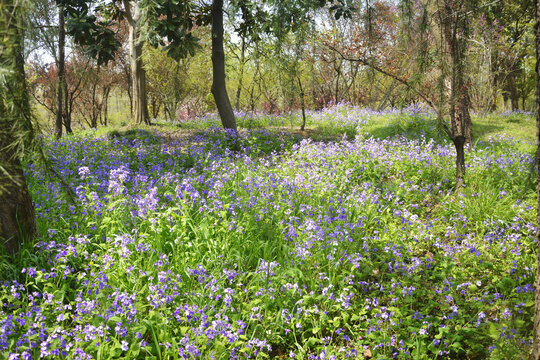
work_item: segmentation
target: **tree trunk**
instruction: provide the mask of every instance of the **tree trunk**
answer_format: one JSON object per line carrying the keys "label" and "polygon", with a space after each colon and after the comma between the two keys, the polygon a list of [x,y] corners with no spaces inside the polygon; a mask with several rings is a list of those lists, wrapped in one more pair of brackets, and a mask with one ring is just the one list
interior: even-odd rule
{"label": "tree trunk", "polygon": [[[65,128],[66,134],[72,134],[73,132],[71,126],[71,107],[69,101],[69,94],[67,85],[67,81],[65,71],[65,65],[64,67],[64,74],[62,84],[64,99],[63,106],[64,104],[63,117],[63,124]],[[64,58],[64,63],[65,61],[65,56]]]}
{"label": "tree trunk", "polygon": [[107,126],[108,124],[108,100],[111,88],[109,87],[105,87],[103,91],[102,102],[103,111],[104,121],[104,126]]}
{"label": "tree trunk", "polygon": [[71,126],[72,120],[73,104],[75,100],[74,95],[72,92],[67,99],[66,97],[66,115],[64,121],[64,125],[66,129],[66,133],[71,134],[72,134],[72,131]]}
{"label": "tree trunk", "polygon": [[336,61],[333,66],[335,71],[337,75],[336,80],[334,92],[334,104],[340,103],[339,102],[339,88],[341,73],[342,72],[341,70],[343,61],[344,60],[340,59],[339,64],[339,66],[335,66],[338,60],[337,58]]}
{"label": "tree trunk", "polygon": [[130,115],[133,116],[133,102],[132,87],[133,83],[131,74],[130,69],[127,68],[127,66],[125,67],[121,67],[124,69],[124,73],[126,77],[127,87],[127,93],[129,100],[130,111]]}
{"label": "tree trunk", "polygon": [[299,86],[300,92],[301,107],[302,115],[302,122],[300,130],[303,131],[304,131],[306,123],[305,101],[305,95],[301,80],[299,76],[297,78]]}
{"label": "tree trunk", "polygon": [[464,186],[465,166],[465,158],[464,154],[465,136],[458,136],[453,139],[453,141],[456,151],[456,187],[459,188]]}
{"label": "tree trunk", "polygon": [[[537,202],[537,227],[536,232],[537,254],[537,266],[535,284],[535,308],[534,323],[533,346],[532,360],[540,360],[540,155],[537,150],[536,164],[537,168],[537,193],[538,197]],[[536,44],[536,113],[537,135],[537,147],[540,152],[540,62],[540,5],[538,0],[537,0],[536,2],[536,22],[535,26]]]}
{"label": "tree trunk", "polygon": [[4,78],[5,82],[0,85],[0,170],[0,232],[0,244],[11,254],[18,252],[21,241],[29,240],[36,234],[36,225],[33,204],[25,180],[18,151],[17,140],[25,132],[31,132],[30,107],[25,81],[23,49],[23,26],[24,14],[21,6],[14,0],[6,0],[0,8],[0,34],[3,39],[3,45],[0,49],[0,62],[7,71]]}
{"label": "tree trunk", "polygon": [[237,130],[235,118],[226,88],[225,75],[225,59],[223,43],[223,0],[214,0],[212,4],[211,17],[212,15],[212,54],[213,80],[211,89],[223,127],[227,129]]}
{"label": "tree trunk", "polygon": [[130,59],[131,70],[132,90],[132,100],[133,118],[136,124],[145,124],[150,125],[147,102],[146,81],[146,77],[142,59],[143,46],[143,42],[140,38],[139,33],[139,22],[141,15],[138,4],[134,1],[124,0],[124,6],[126,11],[129,28],[129,37]]}
{"label": "tree trunk", "polygon": [[[18,157],[13,151],[2,151],[0,154],[0,161],[7,175],[0,176],[0,242],[4,247],[7,252],[13,254],[18,252],[20,243],[25,240],[29,240],[36,234],[36,228],[34,210],[31,198],[24,176],[22,166]],[[13,137],[7,137],[3,134],[0,140],[0,147],[3,149],[13,141]],[[5,130],[5,119],[2,119],[1,130]]]}
{"label": "tree trunk", "polygon": [[[68,82],[64,81],[64,107],[63,122],[66,132],[66,134],[72,134],[73,132],[71,126],[71,106],[69,102],[69,96],[68,92],[67,83]],[[65,75],[64,78],[65,80]]]}
{"label": "tree trunk", "polygon": [[498,86],[497,65],[497,53],[495,49],[490,52],[490,62],[491,66],[490,66],[491,100],[488,109],[489,112],[495,112],[497,109]]}
{"label": "tree trunk", "polygon": [[97,102],[96,97],[97,79],[95,79],[92,89],[91,106],[91,115],[90,124],[91,128],[97,129],[98,122],[97,122],[99,114],[102,112],[98,111],[97,108],[98,107],[96,103]]}
{"label": "tree trunk", "polygon": [[62,135],[62,130],[64,114],[64,107],[63,102],[66,89],[65,85],[66,81],[65,76],[65,35],[64,12],[63,6],[59,6],[58,9],[59,22],[58,29],[59,33],[58,42],[58,56],[57,60],[58,72],[57,97],[55,132],[56,139],[60,139]]}
{"label": "tree trunk", "polygon": [[518,91],[517,89],[515,76],[514,69],[512,69],[512,73],[508,75],[507,80],[507,85],[510,97],[510,103],[512,112],[513,111],[515,111],[519,109],[519,98]]}
{"label": "tree trunk", "polygon": [[461,13],[460,4],[456,4],[453,0],[445,0],[441,16],[441,24],[443,28],[444,37],[448,47],[448,52],[451,72],[450,91],[450,127],[448,130],[448,135],[453,142],[456,150],[456,186],[460,187],[464,185],[465,166],[464,151],[464,144],[468,143],[472,143],[472,124],[469,109],[470,100],[468,90],[469,85],[466,79],[465,68],[465,42],[467,34],[467,21],[465,15]]}

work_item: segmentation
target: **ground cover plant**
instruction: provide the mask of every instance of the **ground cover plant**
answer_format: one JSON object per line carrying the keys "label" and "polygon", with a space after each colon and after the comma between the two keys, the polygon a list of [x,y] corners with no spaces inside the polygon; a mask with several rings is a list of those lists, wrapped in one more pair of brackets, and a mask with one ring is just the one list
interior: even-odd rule
{"label": "ground cover plant", "polygon": [[[0,352],[10,359],[43,358],[103,359],[116,358],[191,359],[293,358],[297,359],[396,358],[508,359],[529,357],[533,325],[535,256],[535,185],[529,175],[533,158],[532,132],[516,138],[503,135],[507,125],[534,128],[534,120],[526,114],[481,116],[478,139],[467,155],[466,188],[455,191],[454,146],[438,134],[434,117],[416,109],[378,113],[343,105],[309,114],[308,125],[334,140],[318,141],[285,132],[273,132],[255,127],[239,135],[211,127],[189,138],[173,140],[156,130],[120,131],[97,137],[87,134],[55,140],[41,139],[54,168],[74,190],[74,202],[57,179],[32,161],[25,166],[36,209],[40,236],[36,244],[27,244],[13,264],[1,260],[0,313]],[[271,121],[280,126],[278,116]]]}

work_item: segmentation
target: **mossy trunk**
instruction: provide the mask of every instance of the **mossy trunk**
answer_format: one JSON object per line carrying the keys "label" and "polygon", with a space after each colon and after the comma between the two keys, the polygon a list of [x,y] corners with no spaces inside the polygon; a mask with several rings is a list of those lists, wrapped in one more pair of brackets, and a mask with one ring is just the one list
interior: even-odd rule
{"label": "mossy trunk", "polygon": [[[24,13],[20,5],[14,0],[7,0],[0,7],[0,35],[3,39],[4,46],[0,48],[0,62],[6,71],[5,82],[0,85],[0,246],[4,247],[7,252],[14,254],[19,250],[21,242],[34,236],[36,232],[36,225],[33,205],[24,176],[21,160],[22,150],[28,143],[32,133],[30,117],[31,116],[28,96],[25,82],[23,48],[23,25]],[[22,142],[21,138],[26,140]]]}

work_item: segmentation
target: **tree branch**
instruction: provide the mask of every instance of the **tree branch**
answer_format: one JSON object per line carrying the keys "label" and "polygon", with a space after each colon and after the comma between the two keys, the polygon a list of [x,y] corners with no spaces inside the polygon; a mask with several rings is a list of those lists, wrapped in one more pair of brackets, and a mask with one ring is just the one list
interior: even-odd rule
{"label": "tree branch", "polygon": [[391,78],[401,83],[421,97],[429,107],[436,111],[437,111],[436,107],[428,97],[415,87],[411,84],[407,80],[402,78],[397,75],[391,73],[370,62],[365,59],[357,58],[351,58],[346,56],[341,52],[330,44],[324,43],[324,45],[330,49],[338,54],[343,60],[354,62],[358,62],[366,66],[370,67],[378,72]]}

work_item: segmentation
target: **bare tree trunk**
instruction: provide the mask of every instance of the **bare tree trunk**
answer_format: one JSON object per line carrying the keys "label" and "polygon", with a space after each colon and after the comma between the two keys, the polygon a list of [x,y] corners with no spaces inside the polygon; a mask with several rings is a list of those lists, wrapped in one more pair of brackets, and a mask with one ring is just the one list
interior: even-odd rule
{"label": "bare tree trunk", "polygon": [[212,50],[213,80],[211,89],[221,120],[222,124],[225,129],[232,129],[236,132],[237,128],[234,113],[230,102],[226,87],[225,76],[225,59],[223,43],[223,0],[213,0],[211,13],[212,17]]}
{"label": "bare tree trunk", "polygon": [[23,48],[23,25],[24,13],[15,0],[6,0],[0,8],[0,33],[3,39],[4,46],[0,48],[0,62],[8,71],[5,76],[5,82],[0,87],[0,231],[0,244],[11,254],[18,252],[21,241],[32,239],[36,232],[36,225],[33,204],[25,180],[17,148],[16,138],[22,135],[21,131],[31,131],[30,112],[30,106],[25,82]]}
{"label": "bare tree trunk", "polygon": [[489,106],[487,110],[490,112],[495,112],[497,109],[498,86],[497,63],[498,59],[497,58],[497,53],[495,49],[490,50],[490,74],[491,96],[491,100]]}
{"label": "bare tree trunk", "polygon": [[536,231],[537,249],[537,266],[535,284],[535,307],[534,324],[533,347],[532,360],[540,360],[540,152],[540,72],[540,4],[538,0],[536,0],[536,22],[535,26],[536,44],[536,113],[537,135],[537,146],[538,148],[536,160],[537,172],[537,192],[538,196],[537,203],[537,227]]}
{"label": "bare tree trunk", "polygon": [[58,29],[59,33],[58,42],[58,73],[57,96],[55,131],[55,135],[56,139],[60,139],[62,135],[62,131],[64,112],[64,107],[63,102],[66,89],[65,85],[66,81],[65,76],[65,31],[64,10],[63,6],[59,6],[58,9],[59,22]]}
{"label": "bare tree trunk", "polygon": [[155,120],[156,119],[158,118],[162,103],[156,98],[154,97],[151,98],[151,104],[152,116]]}
{"label": "bare tree trunk", "polygon": [[151,124],[149,118],[147,102],[146,81],[146,76],[142,61],[143,43],[139,36],[139,29],[138,22],[141,17],[139,6],[135,1],[124,0],[124,5],[127,15],[127,19],[129,26],[129,37],[130,57],[132,88],[132,100],[133,118],[136,124]]}
{"label": "bare tree trunk", "polygon": [[65,128],[66,134],[72,134],[73,132],[71,126],[72,121],[71,120],[71,108],[69,102],[69,97],[67,89],[67,83],[68,82],[64,81],[64,106],[63,123]]}
{"label": "bare tree trunk", "polygon": [[64,69],[64,75],[62,83],[64,97],[64,101],[63,106],[64,104],[63,117],[63,124],[65,128],[66,134],[72,134],[73,132],[71,126],[71,113],[69,100],[69,96],[67,84],[67,81],[65,73],[65,66]]}
{"label": "bare tree trunk", "polygon": [[509,90],[510,98],[511,110],[514,111],[519,109],[519,97],[515,78],[516,76],[514,72],[516,70],[512,69],[512,73],[508,75],[507,80],[508,92]]}
{"label": "bare tree trunk", "polygon": [[[341,59],[340,58],[339,66],[336,66],[335,62],[334,65],[334,70],[335,70],[337,74],[335,87],[334,94],[334,102],[336,105],[339,101],[339,86],[340,82],[341,70],[343,60]],[[336,59],[336,63],[338,60],[339,59]]]}
{"label": "bare tree trunk", "polygon": [[106,87],[103,91],[102,102],[103,111],[104,119],[104,124],[102,125],[107,126],[108,124],[108,101],[111,88],[110,87]]}
{"label": "bare tree trunk", "polygon": [[100,112],[97,111],[97,106],[96,101],[97,103],[96,97],[97,79],[94,79],[93,87],[92,87],[91,108],[91,120],[90,118],[92,128],[97,128],[98,122],[97,122],[99,114],[102,112],[98,111]]}
{"label": "bare tree trunk", "polygon": [[299,76],[297,78],[299,86],[300,92],[301,107],[302,115],[302,122],[300,130],[303,131],[304,131],[306,123],[305,101],[305,95],[301,80]]}
{"label": "bare tree trunk", "polygon": [[133,102],[132,87],[133,83],[131,75],[130,70],[127,66],[123,66],[122,68],[124,73],[126,77],[127,87],[127,93],[129,100],[130,111],[130,115],[133,116]]}
{"label": "bare tree trunk", "polygon": [[74,94],[69,95],[69,100],[68,102],[66,98],[66,112],[65,121],[64,125],[66,129],[66,132],[70,134],[72,133],[71,125],[72,121],[73,104],[75,100],[75,98]]}

